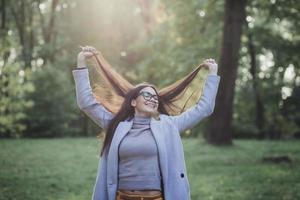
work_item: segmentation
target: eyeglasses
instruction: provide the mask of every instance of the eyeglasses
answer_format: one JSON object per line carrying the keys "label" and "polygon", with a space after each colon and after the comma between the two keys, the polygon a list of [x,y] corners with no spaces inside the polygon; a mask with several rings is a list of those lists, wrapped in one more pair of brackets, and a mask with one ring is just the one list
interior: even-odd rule
{"label": "eyeglasses", "polygon": [[149,92],[145,91],[141,91],[138,96],[141,95],[142,95],[145,100],[150,101],[152,97],[155,101],[158,101],[158,96],[157,95],[153,95]]}

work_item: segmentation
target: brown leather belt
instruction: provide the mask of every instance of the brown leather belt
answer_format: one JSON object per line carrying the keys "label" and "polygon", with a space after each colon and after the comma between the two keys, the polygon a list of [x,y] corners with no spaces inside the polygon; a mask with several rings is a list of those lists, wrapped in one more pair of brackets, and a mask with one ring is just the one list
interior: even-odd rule
{"label": "brown leather belt", "polygon": [[162,194],[154,195],[150,195],[134,194],[129,194],[122,192],[118,190],[117,192],[117,196],[116,200],[163,200],[163,198]]}

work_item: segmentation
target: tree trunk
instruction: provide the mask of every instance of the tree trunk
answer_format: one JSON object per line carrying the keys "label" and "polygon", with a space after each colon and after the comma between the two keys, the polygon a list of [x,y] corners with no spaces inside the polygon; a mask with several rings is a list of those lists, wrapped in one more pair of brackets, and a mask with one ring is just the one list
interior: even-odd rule
{"label": "tree trunk", "polygon": [[32,66],[31,64],[34,44],[33,21],[33,9],[31,4],[27,2],[23,1],[20,1],[14,4],[10,4],[10,9],[14,18],[17,30],[18,30],[19,37],[21,49],[21,56],[23,63],[24,61],[22,68],[31,68]]}
{"label": "tree trunk", "polygon": [[[9,74],[6,74],[8,73],[4,71],[4,69],[6,66],[6,64],[10,55],[10,51],[5,49],[1,50],[4,52],[1,55],[3,63],[1,67],[2,67],[1,73],[0,76],[0,81],[1,79],[0,86],[2,87],[0,90],[0,97],[7,98],[9,99],[9,92],[7,89],[9,85]],[[1,2],[1,27],[0,34],[2,48],[7,46],[7,32],[6,19],[7,21],[6,14],[6,2],[7,1],[3,0]],[[10,130],[9,129],[4,133],[3,133],[1,137],[8,138],[11,134]],[[4,111],[0,114],[4,113],[4,116],[8,116],[10,114],[7,106],[4,106]]]}
{"label": "tree trunk", "polygon": [[248,35],[248,47],[250,58],[250,72],[252,76],[253,80],[252,85],[253,83],[253,91],[254,89],[256,111],[255,122],[256,126],[259,130],[259,136],[260,138],[264,138],[265,137],[264,128],[265,124],[264,111],[264,107],[259,88],[257,76],[257,71],[256,52],[255,47],[253,43],[252,35],[250,32]]}
{"label": "tree trunk", "polygon": [[[51,8],[48,19],[48,23],[47,20],[41,10],[38,5],[38,10],[40,18],[41,29],[44,42],[47,45],[52,44],[53,47],[51,48],[56,49],[55,38],[55,14],[55,10],[58,5],[59,1],[57,0],[52,0],[51,3]],[[45,66],[49,60],[51,64],[52,63],[55,61],[55,51],[50,51],[52,52],[46,51],[42,56]],[[40,4],[41,4],[40,0],[39,3]]]}
{"label": "tree trunk", "polygon": [[211,117],[208,133],[206,137],[207,142],[211,144],[219,145],[226,144],[232,144],[232,129],[231,125],[232,119],[233,102],[234,98],[235,80],[236,80],[239,55],[240,44],[242,31],[242,27],[245,21],[245,14],[246,0],[225,0],[225,11],[223,33],[223,40],[219,65],[220,65],[220,70],[219,68],[221,78],[214,112]]}

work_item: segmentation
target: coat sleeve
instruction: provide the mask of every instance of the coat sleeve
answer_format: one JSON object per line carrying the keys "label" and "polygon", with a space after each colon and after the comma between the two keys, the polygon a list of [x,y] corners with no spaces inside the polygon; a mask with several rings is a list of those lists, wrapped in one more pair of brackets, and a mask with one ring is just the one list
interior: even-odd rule
{"label": "coat sleeve", "polygon": [[72,70],[72,73],[75,81],[76,89],[76,98],[78,107],[86,114],[98,125],[104,129],[106,129],[114,116],[113,114],[106,109],[103,105],[96,101],[96,99],[93,95],[92,90],[90,84],[89,76],[87,67],[83,69],[78,69]]}
{"label": "coat sleeve", "polygon": [[184,131],[193,127],[203,119],[208,116],[212,114],[215,106],[215,101],[217,93],[220,80],[220,76],[211,74],[209,74],[206,79],[203,93],[201,96],[199,101],[193,106],[179,115],[174,116],[170,116],[173,123],[178,129],[180,133],[184,132]]}

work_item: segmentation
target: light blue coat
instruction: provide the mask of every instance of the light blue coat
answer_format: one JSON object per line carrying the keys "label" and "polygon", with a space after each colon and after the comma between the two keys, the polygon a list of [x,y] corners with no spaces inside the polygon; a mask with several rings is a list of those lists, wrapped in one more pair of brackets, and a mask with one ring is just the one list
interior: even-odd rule
{"label": "light blue coat", "polygon": [[[150,125],[152,131],[158,147],[160,167],[162,173],[164,194],[165,200],[190,200],[190,189],[186,169],[183,147],[180,134],[194,126],[207,116],[211,115],[214,109],[216,96],[220,79],[218,75],[209,74],[206,79],[203,93],[197,104],[181,114],[176,116],[171,116],[160,114],[160,120],[152,118]],[[126,120],[119,123],[112,140],[111,146],[107,156],[103,156],[99,159],[98,170],[92,200],[115,200],[118,187],[118,148],[122,139],[132,127],[132,120]],[[103,128],[106,129],[113,115],[94,99],[90,85],[88,73],[88,69],[83,69],[79,70],[72,70],[76,85],[76,93],[77,103],[80,109],[86,113],[94,122]]]}

